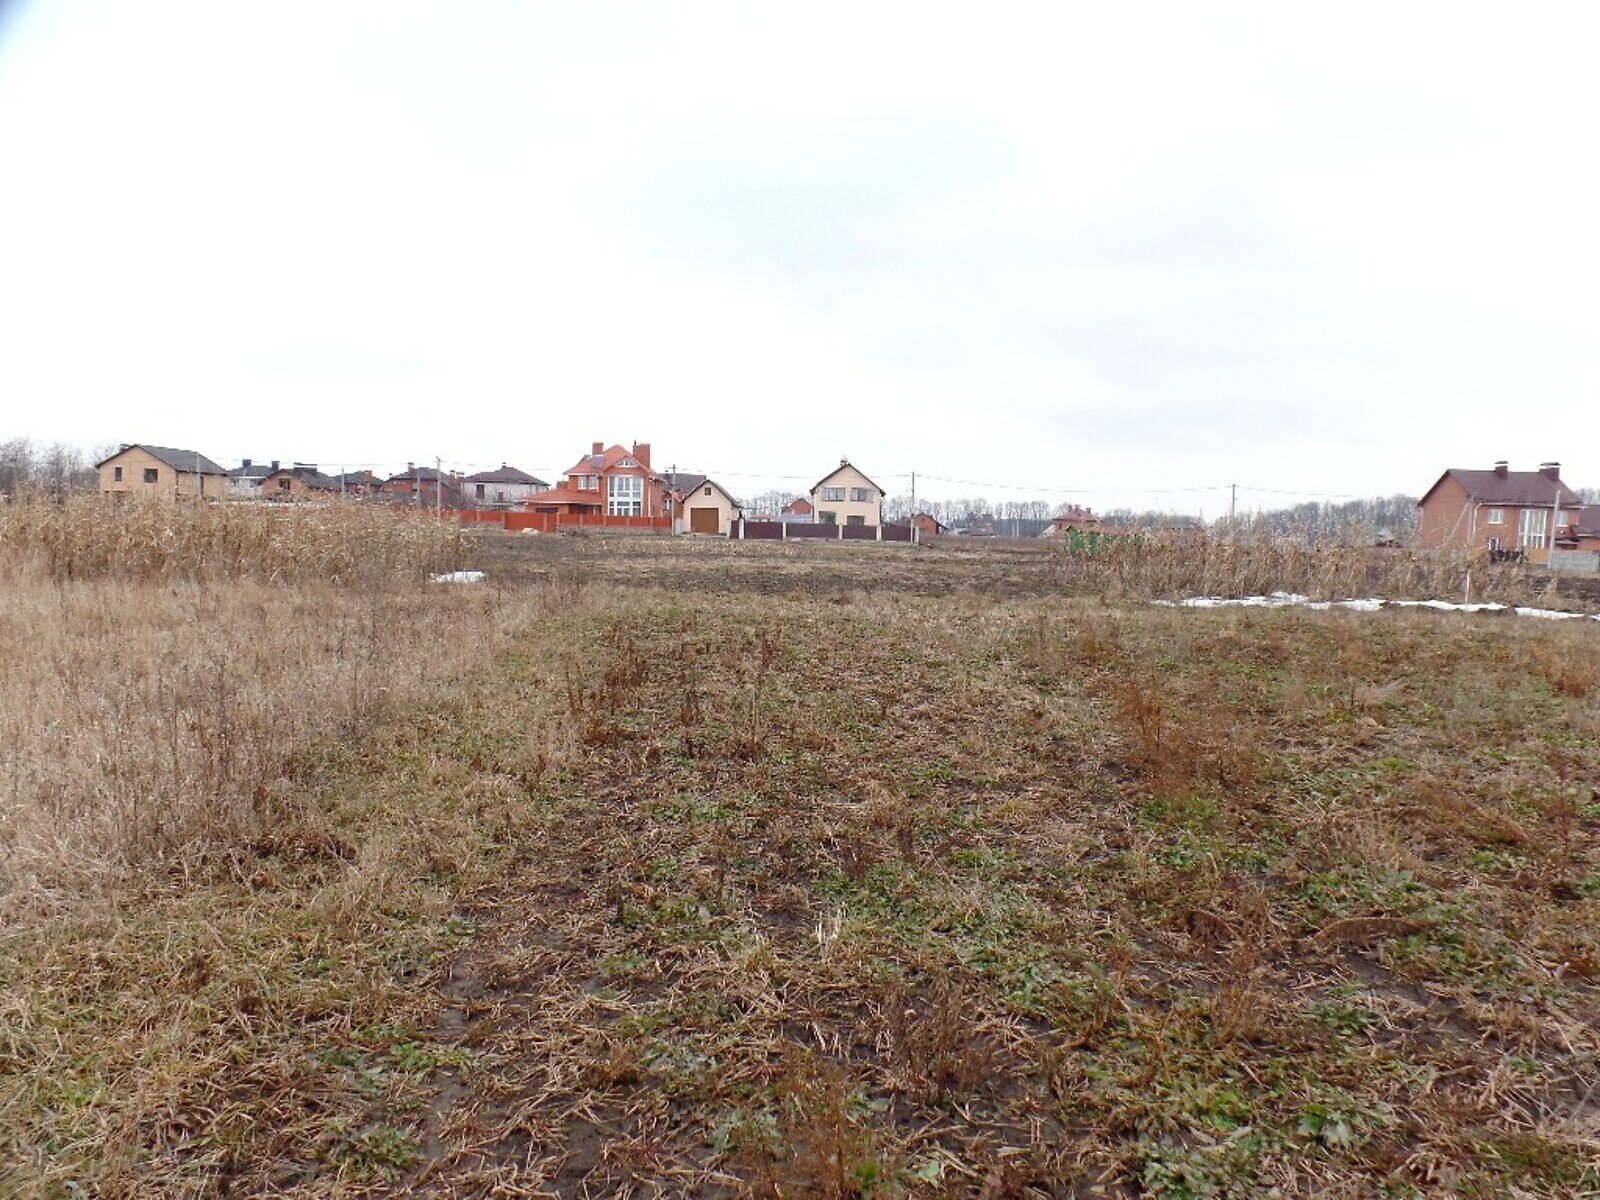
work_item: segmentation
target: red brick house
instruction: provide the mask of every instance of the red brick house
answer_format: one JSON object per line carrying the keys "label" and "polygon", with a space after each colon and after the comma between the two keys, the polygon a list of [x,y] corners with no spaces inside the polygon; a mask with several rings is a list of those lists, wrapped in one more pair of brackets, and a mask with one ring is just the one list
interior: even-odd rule
{"label": "red brick house", "polygon": [[1587,506],[1577,512],[1569,524],[1558,531],[1555,542],[1559,548],[1586,551],[1600,551],[1600,506]]}
{"label": "red brick house", "polygon": [[1487,470],[1449,468],[1417,503],[1422,511],[1417,543],[1422,550],[1485,549],[1492,553],[1519,553],[1532,561],[1545,563],[1559,532],[1577,521],[1582,500],[1560,480],[1559,463],[1545,463],[1536,471],[1511,471],[1503,460]]}
{"label": "red brick house", "polygon": [[290,467],[279,467],[263,477],[258,487],[258,497],[268,500],[297,500],[341,494],[342,489],[339,481],[322,473],[315,464],[297,464]]}
{"label": "red brick house", "polygon": [[670,516],[670,499],[662,477],[650,468],[650,444],[634,443],[631,450],[619,445],[606,446],[601,442],[594,442],[591,451],[566,472],[562,482],[550,489],[533,493],[525,502],[527,508],[540,512],[568,516],[588,516],[659,517]]}
{"label": "red brick house", "polygon": [[911,518],[911,523],[919,540],[939,535],[947,532],[947,527],[930,514],[921,511]]}
{"label": "red brick house", "polygon": [[781,513],[809,517],[813,514],[813,506],[808,497],[798,497],[782,508]]}
{"label": "red brick house", "polygon": [[434,469],[408,464],[406,471],[390,477],[377,486],[379,493],[387,498],[419,504],[459,506],[461,497],[459,481],[447,474],[442,474]]}
{"label": "red brick house", "polygon": [[1084,535],[1100,531],[1100,520],[1090,509],[1074,504],[1052,518],[1051,523],[1040,536],[1047,537],[1063,537],[1075,532]]}

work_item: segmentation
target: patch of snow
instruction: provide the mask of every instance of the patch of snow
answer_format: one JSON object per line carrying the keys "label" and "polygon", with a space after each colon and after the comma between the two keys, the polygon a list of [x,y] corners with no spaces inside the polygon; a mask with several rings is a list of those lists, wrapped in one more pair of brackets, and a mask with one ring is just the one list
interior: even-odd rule
{"label": "patch of snow", "polygon": [[[1249,607],[1304,607],[1321,611],[1337,608],[1363,612],[1373,612],[1387,607],[1400,608],[1424,608],[1435,611],[1474,613],[1499,613],[1512,612],[1519,616],[1558,620],[1583,618],[1585,614],[1520,606],[1513,609],[1499,603],[1457,603],[1435,599],[1425,600],[1387,600],[1379,598],[1359,598],[1325,601],[1312,601],[1304,595],[1286,592],[1275,592],[1270,594],[1235,598],[1204,596],[1189,597],[1179,601],[1159,600],[1152,602],[1161,606],[1193,608]],[[1600,621],[1600,614],[1592,614],[1587,618]]]}
{"label": "patch of snow", "polygon": [[477,583],[483,581],[486,576],[486,572],[479,570],[460,570],[431,576],[432,582],[441,583]]}

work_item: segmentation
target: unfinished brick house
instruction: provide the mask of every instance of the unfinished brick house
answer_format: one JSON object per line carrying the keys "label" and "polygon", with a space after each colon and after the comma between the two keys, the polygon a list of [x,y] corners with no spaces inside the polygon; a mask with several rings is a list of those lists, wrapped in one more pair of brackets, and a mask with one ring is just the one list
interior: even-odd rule
{"label": "unfinished brick house", "polygon": [[1422,511],[1417,544],[1423,550],[1486,550],[1493,554],[1519,554],[1532,562],[1546,562],[1558,533],[1575,522],[1582,500],[1560,480],[1560,463],[1542,463],[1537,471],[1512,471],[1504,460],[1487,470],[1453,468],[1445,471],[1418,503]]}
{"label": "unfinished brick house", "polygon": [[131,495],[144,495],[168,498],[222,499],[227,494],[228,476],[227,470],[205,456],[192,450],[141,444],[123,445],[116,453],[96,464],[99,475],[100,492],[121,498]]}

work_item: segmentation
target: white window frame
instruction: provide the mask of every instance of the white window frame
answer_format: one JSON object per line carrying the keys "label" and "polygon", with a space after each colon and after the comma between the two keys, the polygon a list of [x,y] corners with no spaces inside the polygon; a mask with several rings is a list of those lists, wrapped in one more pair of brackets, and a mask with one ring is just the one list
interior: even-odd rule
{"label": "white window frame", "polygon": [[1488,509],[1486,524],[1493,525],[1500,525],[1505,523],[1505,511],[1503,507],[1492,507]]}
{"label": "white window frame", "polygon": [[1546,537],[1546,521],[1549,514],[1542,508],[1523,508],[1520,515],[1518,544],[1521,549],[1538,549],[1545,547]]}
{"label": "white window frame", "polygon": [[637,475],[615,474],[607,477],[607,514],[614,516],[643,516],[644,478]]}
{"label": "white window frame", "polygon": [[850,488],[850,501],[857,503],[870,503],[873,499],[872,489],[868,488]]}
{"label": "white window frame", "polygon": [[845,502],[846,491],[845,487],[821,487],[818,498],[820,502]]}

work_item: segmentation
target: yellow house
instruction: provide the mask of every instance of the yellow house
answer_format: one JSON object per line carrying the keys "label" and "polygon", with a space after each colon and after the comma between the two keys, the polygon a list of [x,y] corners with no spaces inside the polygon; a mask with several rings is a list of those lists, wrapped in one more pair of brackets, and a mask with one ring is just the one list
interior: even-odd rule
{"label": "yellow house", "polygon": [[882,522],[882,503],[886,493],[847,460],[842,458],[839,467],[819,481],[809,492],[816,522],[827,524],[880,526]]}
{"label": "yellow house", "polygon": [[716,481],[702,475],[681,473],[670,473],[661,477],[674,503],[674,532],[681,534],[711,534],[727,536],[732,526],[742,515],[742,505]]}
{"label": "yellow house", "polygon": [[192,497],[223,499],[227,495],[228,475],[226,470],[208,458],[194,451],[146,445],[126,445],[115,454],[97,464],[101,493],[117,496],[145,495],[169,498]]}

